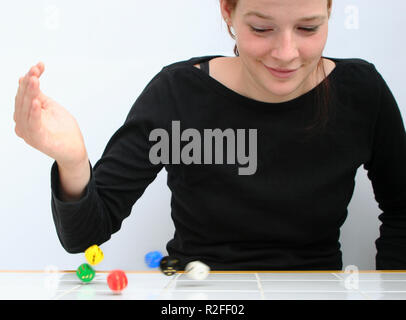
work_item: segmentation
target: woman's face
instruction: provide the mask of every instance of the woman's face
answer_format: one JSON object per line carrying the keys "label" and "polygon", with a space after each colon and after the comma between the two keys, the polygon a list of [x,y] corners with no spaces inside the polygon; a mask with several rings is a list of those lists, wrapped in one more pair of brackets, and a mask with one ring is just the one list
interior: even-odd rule
{"label": "woman's face", "polygon": [[[230,18],[229,23],[234,30],[242,68],[243,81],[248,91],[263,99],[273,102],[285,101],[298,96],[316,86],[316,67],[321,57],[327,40],[329,12],[327,6],[327,0],[239,0],[237,6],[231,14],[225,6],[225,1],[221,2],[222,15],[226,18]],[[282,73],[272,72],[267,68],[296,70],[290,73]]]}

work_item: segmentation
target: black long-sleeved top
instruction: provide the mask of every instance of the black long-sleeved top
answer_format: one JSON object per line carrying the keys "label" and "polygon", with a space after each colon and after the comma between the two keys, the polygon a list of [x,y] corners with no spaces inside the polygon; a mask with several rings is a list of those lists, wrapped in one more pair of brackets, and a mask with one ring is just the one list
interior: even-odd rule
{"label": "black long-sleeved top", "polygon": [[[76,202],[63,202],[58,199],[58,168],[55,161],[51,169],[52,211],[57,233],[63,247],[70,253],[82,252],[91,245],[104,243],[120,228],[124,219],[131,213],[132,207],[163,167],[168,171],[167,184],[172,193],[171,204],[172,216],[176,230],[174,238],[167,243],[167,252],[182,259],[183,265],[192,260],[202,260],[214,270],[341,270],[342,260],[339,239],[340,228],[347,217],[347,208],[353,193],[356,170],[361,166],[367,169],[380,210],[380,236],[376,242],[376,269],[406,269],[406,136],[402,117],[394,97],[384,80],[373,64],[361,59],[345,59],[331,58],[337,65],[328,76],[330,87],[329,117],[325,127],[307,135],[305,128],[314,120],[316,88],[294,99],[280,103],[266,103],[243,96],[225,86],[194,65],[219,56],[203,56],[167,65],[150,81],[135,102],[123,124],[110,139],[101,158],[91,169],[91,179],[82,198]],[[181,131],[190,128],[197,129],[203,139],[205,130],[245,129],[246,156],[249,150],[248,129],[257,129],[256,171],[252,174],[238,174],[242,164],[227,161],[226,151],[222,163],[207,162],[187,164],[181,159],[180,163],[153,164],[149,155],[150,149],[158,143],[149,137],[153,129],[164,129],[172,139],[172,124],[179,121]],[[183,140],[180,147],[185,147],[188,142]]]}

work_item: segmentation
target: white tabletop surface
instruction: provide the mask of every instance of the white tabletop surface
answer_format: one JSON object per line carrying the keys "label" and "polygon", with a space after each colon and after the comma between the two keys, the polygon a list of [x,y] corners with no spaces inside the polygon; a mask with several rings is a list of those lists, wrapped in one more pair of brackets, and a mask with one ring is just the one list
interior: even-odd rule
{"label": "white tabletop surface", "polygon": [[331,272],[213,272],[203,281],[189,279],[185,273],[178,273],[172,276],[166,276],[158,271],[145,272],[141,271],[125,271],[128,279],[128,286],[119,294],[112,292],[107,285],[107,280],[108,271],[96,271],[96,277],[89,283],[83,283],[77,277],[74,271],[45,272],[41,271],[0,271],[0,300],[7,300],[179,300],[386,300],[406,300],[406,272],[402,271],[383,272],[371,271],[361,271],[357,273]]}

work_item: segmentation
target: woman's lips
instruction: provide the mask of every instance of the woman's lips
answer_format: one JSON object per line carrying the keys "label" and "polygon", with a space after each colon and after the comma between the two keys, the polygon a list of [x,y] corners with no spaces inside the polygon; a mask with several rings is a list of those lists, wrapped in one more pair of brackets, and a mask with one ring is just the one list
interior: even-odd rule
{"label": "woman's lips", "polygon": [[292,75],[296,73],[296,72],[299,68],[291,70],[285,69],[276,69],[265,66],[272,75],[278,78],[288,78],[292,76]]}

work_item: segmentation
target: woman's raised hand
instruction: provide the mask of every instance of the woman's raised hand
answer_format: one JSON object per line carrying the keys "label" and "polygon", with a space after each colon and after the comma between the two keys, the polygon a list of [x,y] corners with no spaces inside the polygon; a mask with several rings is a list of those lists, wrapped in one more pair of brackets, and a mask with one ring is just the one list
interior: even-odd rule
{"label": "woman's raised hand", "polygon": [[87,153],[81,131],[76,120],[68,111],[55,101],[45,95],[40,89],[39,77],[43,74],[45,68],[44,63],[40,62],[31,68],[25,76],[19,78],[19,85],[15,100],[15,109],[14,113],[15,129],[17,136],[21,138],[29,145],[56,160],[58,164],[68,168],[73,168],[76,164],[85,162],[87,158]]}

